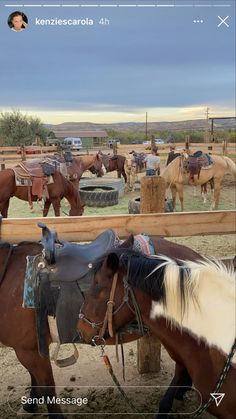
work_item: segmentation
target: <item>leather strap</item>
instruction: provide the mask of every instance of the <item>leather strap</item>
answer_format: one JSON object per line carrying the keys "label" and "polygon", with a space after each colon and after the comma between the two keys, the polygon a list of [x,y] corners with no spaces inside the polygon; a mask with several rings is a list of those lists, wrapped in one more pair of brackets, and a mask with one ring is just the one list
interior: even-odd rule
{"label": "leather strap", "polygon": [[106,330],[108,324],[108,329],[110,337],[113,337],[114,333],[113,332],[112,324],[113,312],[113,308],[115,304],[114,301],[115,292],[117,284],[118,274],[116,272],[113,278],[112,286],[109,299],[107,303],[107,308],[103,324],[99,334],[100,339],[101,338],[103,338]]}

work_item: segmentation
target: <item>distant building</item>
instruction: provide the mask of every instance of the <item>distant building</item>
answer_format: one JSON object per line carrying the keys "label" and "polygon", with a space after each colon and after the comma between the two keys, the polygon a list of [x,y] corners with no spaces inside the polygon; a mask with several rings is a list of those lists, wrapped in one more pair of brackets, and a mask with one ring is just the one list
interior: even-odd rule
{"label": "distant building", "polygon": [[98,131],[72,130],[55,130],[53,131],[55,134],[56,138],[63,140],[64,139],[68,137],[79,138],[81,138],[83,146],[84,147],[102,146],[106,144],[107,143],[108,135],[106,131]]}

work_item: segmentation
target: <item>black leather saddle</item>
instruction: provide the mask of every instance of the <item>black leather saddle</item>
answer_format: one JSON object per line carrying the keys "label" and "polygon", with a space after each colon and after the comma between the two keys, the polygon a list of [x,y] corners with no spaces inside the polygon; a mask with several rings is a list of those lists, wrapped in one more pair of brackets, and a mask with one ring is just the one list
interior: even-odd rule
{"label": "black leather saddle", "polygon": [[40,266],[37,272],[37,286],[35,302],[36,310],[36,320],[39,352],[44,356],[48,356],[47,331],[47,319],[48,315],[56,318],[56,321],[60,343],[75,343],[80,341],[80,336],[78,335],[77,328],[78,315],[82,304],[84,300],[83,292],[89,288],[91,283],[91,276],[90,274],[93,261],[100,257],[110,249],[115,246],[118,240],[113,230],[108,230],[98,236],[92,243],[83,245],[61,241],[58,240],[57,233],[51,230],[44,224],[40,223],[39,226],[42,230],[42,244],[43,248],[41,262]]}
{"label": "black leather saddle", "polygon": [[38,225],[42,230],[43,237],[41,241],[44,249],[45,258],[48,264],[54,266],[49,266],[51,280],[66,281],[72,282],[81,278],[87,274],[90,268],[89,264],[91,264],[96,259],[100,257],[110,249],[115,246],[115,243],[119,240],[113,230],[109,229],[102,233],[92,242],[88,244],[79,244],[63,241],[59,241],[56,232],[49,229],[45,224],[39,223]]}

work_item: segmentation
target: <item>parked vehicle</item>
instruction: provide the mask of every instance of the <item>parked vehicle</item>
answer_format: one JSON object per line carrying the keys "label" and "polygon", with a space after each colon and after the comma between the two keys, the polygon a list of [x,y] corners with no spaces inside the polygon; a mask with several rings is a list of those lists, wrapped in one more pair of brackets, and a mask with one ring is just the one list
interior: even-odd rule
{"label": "parked vehicle", "polygon": [[141,140],[134,140],[130,143],[133,144],[143,144],[143,141]]}
{"label": "parked vehicle", "polygon": [[61,145],[61,143],[62,141],[58,139],[54,138],[56,139],[47,139],[46,141],[46,145],[49,146],[56,146]]}
{"label": "parked vehicle", "polygon": [[113,145],[118,144],[120,144],[120,141],[118,140],[113,139],[109,139],[108,141],[107,139],[107,144],[109,148],[113,148]]}
{"label": "parked vehicle", "polygon": [[165,141],[162,139],[155,139],[155,144],[165,144]]}
{"label": "parked vehicle", "polygon": [[69,148],[73,151],[74,150],[80,150],[82,147],[82,143],[81,138],[77,137],[79,138],[68,137],[64,139],[63,144]]}

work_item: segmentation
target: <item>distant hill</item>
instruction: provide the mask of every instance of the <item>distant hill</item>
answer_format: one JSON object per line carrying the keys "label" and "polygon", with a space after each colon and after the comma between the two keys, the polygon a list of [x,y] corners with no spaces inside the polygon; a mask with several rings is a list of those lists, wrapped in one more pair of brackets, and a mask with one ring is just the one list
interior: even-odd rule
{"label": "distant hill", "polygon": [[[135,122],[116,123],[106,124],[102,124],[86,122],[65,122],[60,124],[55,125],[45,124],[48,129],[53,131],[56,133],[54,134],[61,133],[64,131],[70,131],[74,132],[78,130],[92,131],[99,130],[112,130],[125,133],[132,132],[145,132],[145,123]],[[202,130],[206,129],[206,119],[199,119],[197,120],[191,120],[170,122],[166,121],[162,122],[148,122],[148,131],[172,131],[195,130]],[[236,125],[235,120],[218,120],[214,122],[214,129],[235,129]]]}

